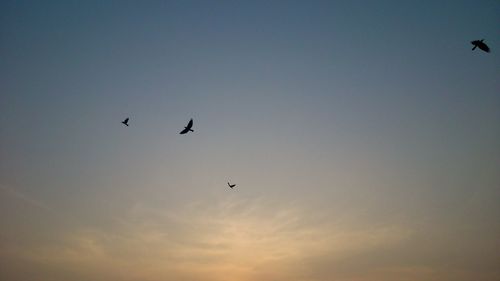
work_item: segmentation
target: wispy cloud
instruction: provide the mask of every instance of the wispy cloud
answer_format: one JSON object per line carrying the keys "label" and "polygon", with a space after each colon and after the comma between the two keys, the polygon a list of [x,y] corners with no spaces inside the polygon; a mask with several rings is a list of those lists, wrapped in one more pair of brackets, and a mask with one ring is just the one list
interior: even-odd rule
{"label": "wispy cloud", "polygon": [[0,183],[0,190],[5,194],[11,197],[42,210],[52,213],[55,213],[54,210],[47,205],[41,201],[33,198],[18,190],[9,186]]}
{"label": "wispy cloud", "polygon": [[202,202],[193,203],[175,212],[163,209],[154,209],[138,203],[113,224],[103,228],[81,227],[60,235],[60,242],[55,246],[48,247],[44,245],[19,253],[21,259],[54,268],[62,267],[78,276],[86,276],[89,272],[117,280],[330,280],[324,276],[332,272],[332,264],[342,265],[345,261],[376,250],[381,250],[405,242],[411,235],[410,229],[390,225],[364,228],[348,224],[347,220],[333,221],[294,206],[278,206],[262,200],[229,200],[210,206]]}

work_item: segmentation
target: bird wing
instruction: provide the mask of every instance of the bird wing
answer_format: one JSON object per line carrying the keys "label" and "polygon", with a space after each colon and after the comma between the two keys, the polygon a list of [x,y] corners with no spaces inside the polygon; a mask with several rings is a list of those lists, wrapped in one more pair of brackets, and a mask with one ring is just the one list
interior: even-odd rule
{"label": "bird wing", "polygon": [[122,123],[128,123],[129,119],[130,118],[126,118]]}
{"label": "bird wing", "polygon": [[189,132],[189,128],[186,128],[179,133],[181,134],[187,134],[185,133]]}
{"label": "bird wing", "polygon": [[188,124],[187,126],[188,130],[192,128],[193,124],[193,119],[191,119]]}
{"label": "bird wing", "polygon": [[482,50],[486,52],[490,52],[490,49],[485,43],[481,42],[478,44],[478,47]]}

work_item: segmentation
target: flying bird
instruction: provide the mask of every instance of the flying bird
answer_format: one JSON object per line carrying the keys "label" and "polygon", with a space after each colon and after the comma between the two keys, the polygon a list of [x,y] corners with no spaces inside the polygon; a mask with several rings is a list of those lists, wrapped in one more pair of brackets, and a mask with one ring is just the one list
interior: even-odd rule
{"label": "flying bird", "polygon": [[235,188],[236,184],[233,184],[231,185],[228,181],[228,185],[232,190],[234,186]]}
{"label": "flying bird", "polygon": [[193,123],[193,119],[191,119],[187,125],[180,133],[181,134],[185,134],[189,132],[189,131],[194,132],[192,129]]}
{"label": "flying bird", "polygon": [[128,127],[130,125],[128,124],[129,118],[126,118],[125,120],[121,122],[123,124]]}
{"label": "flying bird", "polygon": [[488,53],[490,52],[490,48],[483,42],[485,40],[484,39],[478,40],[471,41],[471,44],[475,46],[471,49],[473,50],[477,49],[475,48],[477,47],[482,50]]}

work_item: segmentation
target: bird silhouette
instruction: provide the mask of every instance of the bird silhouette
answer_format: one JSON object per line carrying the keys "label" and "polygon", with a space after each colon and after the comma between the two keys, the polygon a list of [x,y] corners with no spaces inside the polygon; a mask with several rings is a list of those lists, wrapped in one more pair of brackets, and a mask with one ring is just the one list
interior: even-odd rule
{"label": "bird silhouette", "polygon": [[126,126],[128,127],[130,125],[128,124],[129,118],[126,118],[125,120],[120,123],[122,123]]}
{"label": "bird silhouette", "polygon": [[235,185],[237,184],[232,184],[232,186],[229,182],[227,183],[230,188],[233,189],[233,187],[237,186]]}
{"label": "bird silhouette", "polygon": [[484,39],[478,40],[471,41],[471,44],[475,46],[471,49],[473,50],[477,49],[475,48],[477,47],[482,50],[488,53],[490,52],[490,48],[483,42],[485,40]]}
{"label": "bird silhouette", "polygon": [[189,132],[189,131],[194,132],[194,130],[192,130],[193,123],[193,119],[191,119],[187,125],[180,133],[181,134],[185,134]]}

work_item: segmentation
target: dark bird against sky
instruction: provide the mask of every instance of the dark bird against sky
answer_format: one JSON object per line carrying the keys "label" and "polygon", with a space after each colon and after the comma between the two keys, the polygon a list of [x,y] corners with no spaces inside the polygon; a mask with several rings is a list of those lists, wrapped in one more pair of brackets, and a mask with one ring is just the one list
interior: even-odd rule
{"label": "dark bird against sky", "polygon": [[490,52],[490,48],[483,42],[485,40],[483,39],[479,40],[477,40],[471,41],[471,44],[475,46],[471,49],[474,50],[475,50],[477,46],[478,48],[488,53]]}
{"label": "dark bird against sky", "polygon": [[193,123],[193,119],[191,119],[186,127],[183,128],[185,129],[181,131],[180,134],[185,134],[189,132],[189,131],[194,132],[192,129]]}
{"label": "dark bird against sky", "polygon": [[125,120],[121,122],[123,124],[128,127],[129,125],[128,124],[129,118],[126,118]]}
{"label": "dark bird against sky", "polygon": [[228,185],[232,190],[234,186],[235,188],[236,184],[233,184],[231,185],[228,181]]}

